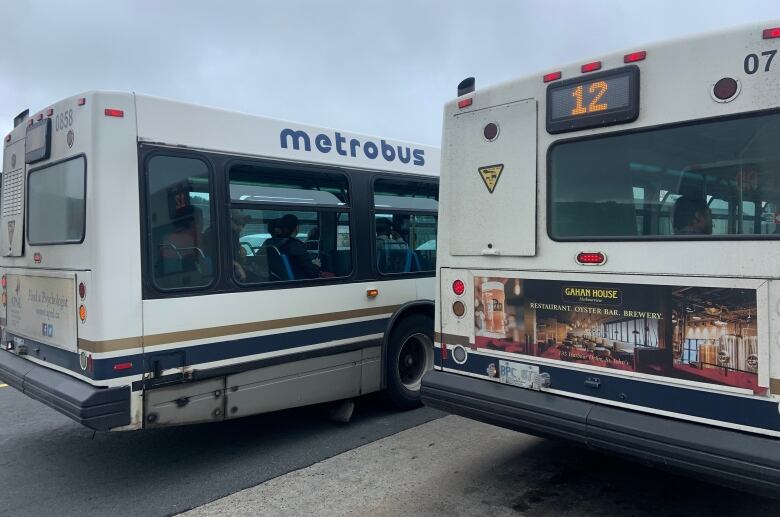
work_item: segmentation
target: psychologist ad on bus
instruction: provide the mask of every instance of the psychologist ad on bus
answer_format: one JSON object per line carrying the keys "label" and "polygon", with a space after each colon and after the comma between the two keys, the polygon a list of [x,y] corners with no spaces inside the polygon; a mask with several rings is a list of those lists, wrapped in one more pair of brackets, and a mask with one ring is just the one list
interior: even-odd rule
{"label": "psychologist ad on bus", "polygon": [[605,368],[749,389],[756,393],[764,393],[766,389],[758,385],[757,299],[755,290],[745,289],[552,281],[497,277],[475,277],[475,347]]}

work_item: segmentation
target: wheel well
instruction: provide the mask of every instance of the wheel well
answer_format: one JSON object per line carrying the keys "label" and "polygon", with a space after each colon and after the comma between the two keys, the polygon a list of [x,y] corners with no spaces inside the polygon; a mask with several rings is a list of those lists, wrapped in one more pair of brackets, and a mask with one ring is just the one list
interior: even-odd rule
{"label": "wheel well", "polygon": [[426,316],[430,318],[432,322],[435,320],[435,306],[433,300],[419,300],[421,301],[412,302],[403,306],[392,316],[382,340],[382,380],[381,384],[384,389],[386,386],[386,371],[388,343],[395,328],[408,317],[417,314]]}

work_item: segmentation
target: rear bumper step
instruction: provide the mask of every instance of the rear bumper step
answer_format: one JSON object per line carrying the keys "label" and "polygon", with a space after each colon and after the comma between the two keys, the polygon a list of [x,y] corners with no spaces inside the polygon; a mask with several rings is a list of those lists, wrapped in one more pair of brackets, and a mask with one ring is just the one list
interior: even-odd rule
{"label": "rear bumper step", "polygon": [[0,380],[69,417],[86,427],[96,430],[106,430],[130,424],[130,387],[98,388],[64,374],[20,358],[9,352],[0,350]]}
{"label": "rear bumper step", "polygon": [[429,406],[480,421],[535,435],[572,440],[595,450],[617,454],[657,466],[683,471],[700,478],[767,496],[780,497],[780,439],[771,438],[628,410],[438,371],[431,371],[423,378],[421,392],[423,402]]}

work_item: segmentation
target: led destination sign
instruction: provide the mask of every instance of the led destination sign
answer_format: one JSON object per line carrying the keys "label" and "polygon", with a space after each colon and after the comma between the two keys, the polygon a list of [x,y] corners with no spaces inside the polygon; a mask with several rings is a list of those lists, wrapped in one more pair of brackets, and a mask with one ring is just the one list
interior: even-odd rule
{"label": "led destination sign", "polygon": [[637,119],[639,108],[639,68],[633,65],[614,70],[593,74],[549,85],[547,89],[547,131],[552,134],[629,122]]}

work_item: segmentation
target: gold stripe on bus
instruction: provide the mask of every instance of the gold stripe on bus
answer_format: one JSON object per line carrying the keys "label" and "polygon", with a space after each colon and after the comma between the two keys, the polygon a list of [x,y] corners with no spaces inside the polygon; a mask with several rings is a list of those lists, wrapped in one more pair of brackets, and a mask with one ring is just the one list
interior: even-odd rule
{"label": "gold stripe on bus", "polygon": [[780,395],[780,379],[770,378],[770,393],[773,394]]}
{"label": "gold stripe on bus", "polygon": [[434,336],[436,341],[440,343],[444,342],[445,344],[450,345],[460,345],[466,347],[470,346],[469,338],[465,336],[444,333],[444,334],[435,333]]}
{"label": "gold stripe on bus", "polygon": [[98,341],[93,341],[81,338],[78,339],[78,348],[81,350],[96,353],[102,353],[139,348],[143,346],[141,337],[132,337],[130,338],[126,338]]}
{"label": "gold stripe on bus", "polygon": [[80,349],[94,353],[112,352],[146,346],[152,346],[255,332],[279,329],[289,327],[307,325],[394,313],[401,305],[395,305],[346,311],[248,323],[198,329],[158,334],[147,336],[100,341],[78,340]]}

